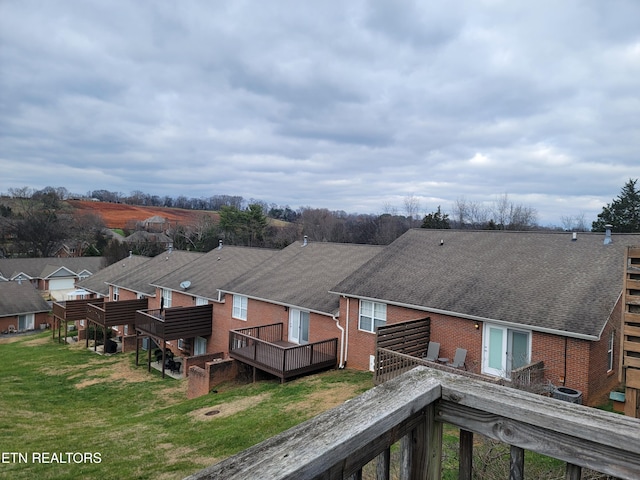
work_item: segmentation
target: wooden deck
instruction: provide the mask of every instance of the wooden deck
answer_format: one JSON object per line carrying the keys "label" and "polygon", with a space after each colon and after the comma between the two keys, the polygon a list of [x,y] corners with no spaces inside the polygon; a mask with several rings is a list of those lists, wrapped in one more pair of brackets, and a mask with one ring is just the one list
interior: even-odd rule
{"label": "wooden deck", "polygon": [[[579,480],[582,468],[588,468],[617,478],[633,480],[640,478],[640,443],[638,439],[639,422],[635,419],[474,379],[421,367],[416,368],[310,420],[190,476],[185,480],[195,480],[268,478],[274,480],[337,479],[362,478],[363,467],[370,462],[376,462],[377,478],[389,480],[391,471],[397,471],[399,478],[415,480],[438,480],[442,475],[443,441],[443,424],[447,423],[460,429],[459,442],[459,479],[470,480],[481,473],[473,469],[474,434],[480,434],[510,446],[510,479],[521,480],[525,478],[524,463],[525,449],[566,462],[566,480]],[[391,446],[400,441],[400,459],[392,465]]]}
{"label": "wooden deck", "polygon": [[335,368],[337,361],[338,338],[334,338],[312,343],[299,345],[286,342],[282,338],[283,324],[274,324],[258,327],[230,331],[229,356],[248,365],[276,376],[283,382],[291,378],[329,368]]}

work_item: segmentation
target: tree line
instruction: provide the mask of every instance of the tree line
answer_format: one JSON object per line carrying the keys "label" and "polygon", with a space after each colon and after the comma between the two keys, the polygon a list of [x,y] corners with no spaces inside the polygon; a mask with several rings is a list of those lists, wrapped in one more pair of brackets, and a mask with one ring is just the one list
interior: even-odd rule
{"label": "tree line", "polygon": [[[356,214],[322,208],[302,207],[296,209],[252,199],[247,202],[241,196],[215,195],[205,199],[192,199],[149,196],[137,191],[127,197],[104,190],[89,191],[89,198],[145,206],[161,206],[204,210],[200,220],[191,225],[175,225],[163,232],[169,239],[174,248],[204,252],[214,249],[221,240],[226,244],[274,248],[282,248],[306,235],[311,241],[387,245],[411,228],[510,230],[538,230],[536,210],[530,206],[514,203],[505,193],[489,205],[458,198],[449,213],[444,213],[439,205],[435,211],[421,214],[420,200],[413,196],[405,197],[402,211],[385,204],[383,214]],[[101,255],[117,260],[131,252],[152,257],[167,246],[153,241],[127,244],[112,237],[99,216],[88,214],[78,214],[65,200],[76,197],[63,188],[46,187],[40,191],[26,188],[12,189],[0,204],[0,256],[52,256],[63,241],[79,245],[83,255]],[[591,226],[591,231],[604,231],[611,224],[615,232],[640,232],[640,192],[636,189],[637,180],[630,179],[623,187],[618,197],[605,206]],[[588,231],[587,222],[582,214],[576,217],[563,217],[560,230]],[[218,220],[204,211],[218,211]]]}

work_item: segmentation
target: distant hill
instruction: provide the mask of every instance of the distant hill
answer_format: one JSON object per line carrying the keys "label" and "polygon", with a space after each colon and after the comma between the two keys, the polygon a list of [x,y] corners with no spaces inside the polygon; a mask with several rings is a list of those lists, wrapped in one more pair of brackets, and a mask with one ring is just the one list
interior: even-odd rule
{"label": "distant hill", "polygon": [[208,211],[161,207],[153,207],[130,205],[118,203],[100,202],[85,200],[68,200],[67,203],[79,212],[93,213],[101,216],[105,224],[109,228],[117,228],[121,229],[125,228],[128,222],[142,221],[156,215],[168,219],[172,224],[176,222],[181,225],[195,225],[205,214],[211,217],[216,221],[220,220],[217,212]]}

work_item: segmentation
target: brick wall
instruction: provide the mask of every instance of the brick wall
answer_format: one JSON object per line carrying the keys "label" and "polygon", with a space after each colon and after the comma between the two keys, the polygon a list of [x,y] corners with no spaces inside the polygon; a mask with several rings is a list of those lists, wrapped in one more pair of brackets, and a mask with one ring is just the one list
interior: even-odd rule
{"label": "brick wall", "polygon": [[194,398],[208,394],[217,385],[223,382],[233,380],[239,375],[239,362],[230,359],[220,360],[205,363],[204,368],[197,366],[192,366],[189,368],[188,377],[187,398]]}
{"label": "brick wall", "polygon": [[[283,340],[288,340],[289,308],[284,306],[252,299],[247,300],[247,321],[237,319],[232,317],[232,296],[228,294],[224,303],[214,303],[213,312],[213,332],[211,340],[207,343],[207,352],[224,352],[228,354],[229,331],[231,330],[278,323],[283,323]],[[315,342],[332,338],[340,338],[340,331],[331,317],[310,312],[309,342]]]}
{"label": "brick wall", "polygon": [[[482,342],[482,324],[474,321],[402,307],[387,305],[387,325],[420,318],[427,316],[431,317],[431,340],[441,343],[439,356],[449,358],[451,362],[454,357],[456,348],[463,348],[467,350],[466,364],[469,372],[480,373]],[[352,298],[341,298],[341,325],[348,325],[348,341],[347,364],[350,368],[362,370],[369,370],[370,356],[375,354],[375,333],[359,330],[359,300]],[[478,329],[474,328],[477,323]]]}

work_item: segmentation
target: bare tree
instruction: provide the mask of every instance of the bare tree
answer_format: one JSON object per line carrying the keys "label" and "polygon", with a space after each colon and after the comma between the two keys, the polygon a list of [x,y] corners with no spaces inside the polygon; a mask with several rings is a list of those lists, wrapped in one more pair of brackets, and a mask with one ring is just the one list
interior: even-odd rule
{"label": "bare tree", "polygon": [[462,229],[467,228],[485,228],[488,222],[489,216],[487,208],[483,205],[481,203],[470,201],[463,197],[461,198],[457,198],[454,204],[452,213],[453,219],[452,218],[453,227]]}
{"label": "bare tree", "polygon": [[574,216],[561,216],[561,225],[564,230],[569,231],[574,231],[581,232],[588,231],[588,229],[585,218],[585,214],[583,212],[579,214]]}
{"label": "bare tree", "polygon": [[525,206],[521,204],[513,204],[506,193],[496,199],[492,209],[493,219],[498,229],[509,230],[526,230],[535,226],[537,221],[537,211],[531,207]]}
{"label": "bare tree", "polygon": [[410,227],[414,226],[415,221],[417,221],[420,208],[420,200],[414,194],[406,196],[403,201],[406,215],[409,220]]}

